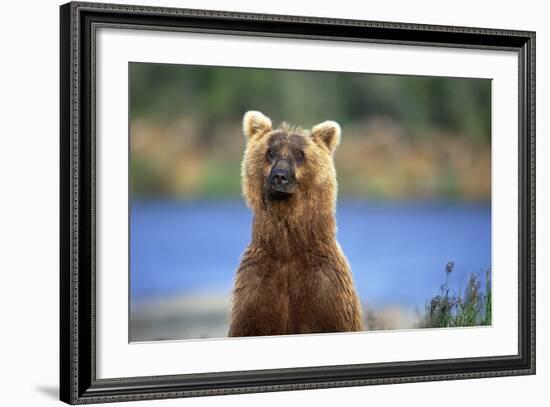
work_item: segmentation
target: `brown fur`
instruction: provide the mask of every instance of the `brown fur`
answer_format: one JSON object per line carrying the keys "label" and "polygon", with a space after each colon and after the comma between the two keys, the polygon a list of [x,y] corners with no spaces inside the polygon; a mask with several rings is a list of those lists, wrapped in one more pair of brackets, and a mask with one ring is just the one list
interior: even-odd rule
{"label": "brown fur", "polygon": [[[270,119],[257,112],[247,112],[242,125],[247,141],[242,168],[242,184],[244,197],[254,214],[251,242],[244,253],[235,278],[229,336],[250,336],[356,331],[362,330],[361,307],[355,291],[349,265],[336,239],[335,210],[337,187],[332,155],[340,139],[340,128],[335,122],[326,122],[314,127],[310,132],[284,125],[273,131]],[[305,155],[304,164],[296,166],[296,191],[284,201],[270,200],[266,194],[266,180],[271,166],[266,157],[267,148],[277,148],[281,154],[291,154],[301,148]]]}

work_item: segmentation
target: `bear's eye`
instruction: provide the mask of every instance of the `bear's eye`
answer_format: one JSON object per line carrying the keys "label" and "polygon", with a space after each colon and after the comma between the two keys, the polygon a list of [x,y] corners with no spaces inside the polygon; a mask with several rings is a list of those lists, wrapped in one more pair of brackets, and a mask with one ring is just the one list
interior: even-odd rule
{"label": "bear's eye", "polygon": [[273,151],[269,148],[266,153],[266,157],[269,162],[272,162],[274,159],[274,155]]}
{"label": "bear's eye", "polygon": [[296,159],[298,163],[300,163],[304,161],[305,157],[305,155],[303,151],[299,151],[296,155]]}

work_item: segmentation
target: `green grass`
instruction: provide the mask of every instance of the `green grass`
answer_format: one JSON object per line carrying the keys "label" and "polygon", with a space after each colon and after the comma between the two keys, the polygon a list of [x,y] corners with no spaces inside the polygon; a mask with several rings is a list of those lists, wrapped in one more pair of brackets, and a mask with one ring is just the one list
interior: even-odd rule
{"label": "green grass", "polygon": [[441,288],[441,293],[427,302],[424,316],[421,320],[420,327],[429,328],[452,327],[480,326],[491,325],[491,319],[492,315],[491,304],[492,299],[491,288],[490,270],[486,270],[485,286],[483,291],[481,288],[481,282],[479,278],[476,274],[470,274],[467,285],[464,291],[460,290],[457,293],[449,288],[449,277],[453,270],[454,262],[449,262],[445,269],[445,281]]}

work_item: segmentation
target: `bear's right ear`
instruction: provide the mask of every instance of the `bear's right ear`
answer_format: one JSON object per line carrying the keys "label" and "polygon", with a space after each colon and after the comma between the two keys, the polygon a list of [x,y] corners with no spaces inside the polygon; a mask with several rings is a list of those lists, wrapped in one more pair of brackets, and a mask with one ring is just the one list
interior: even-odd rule
{"label": "bear's right ear", "polygon": [[247,141],[254,137],[263,135],[268,132],[272,130],[272,123],[270,119],[258,111],[249,111],[244,115],[243,122],[243,131]]}

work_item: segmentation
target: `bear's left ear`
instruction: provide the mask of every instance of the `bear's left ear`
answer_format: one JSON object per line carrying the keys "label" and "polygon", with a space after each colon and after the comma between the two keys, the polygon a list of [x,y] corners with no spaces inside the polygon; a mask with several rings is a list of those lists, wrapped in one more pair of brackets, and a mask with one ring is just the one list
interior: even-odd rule
{"label": "bear's left ear", "polygon": [[331,121],[326,121],[316,125],[312,128],[311,133],[313,140],[320,144],[324,145],[328,148],[330,152],[334,152],[336,148],[340,142],[341,136],[341,129],[338,123]]}

